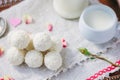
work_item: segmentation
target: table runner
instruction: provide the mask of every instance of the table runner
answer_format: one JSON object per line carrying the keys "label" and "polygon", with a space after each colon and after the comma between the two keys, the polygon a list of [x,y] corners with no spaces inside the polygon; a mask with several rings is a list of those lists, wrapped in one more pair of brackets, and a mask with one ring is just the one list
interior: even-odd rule
{"label": "table runner", "polygon": [[[68,47],[62,50],[61,54],[63,58],[63,65],[58,71],[54,72],[50,71],[43,66],[42,68],[33,69],[29,68],[25,65],[22,65],[17,67],[13,66],[6,60],[5,56],[1,57],[0,60],[1,64],[0,65],[0,76],[6,75],[10,75],[11,76],[17,80],[31,80],[35,79],[38,80],[42,80],[51,79],[51,77],[56,76],[61,72],[64,72],[71,68],[77,64],[81,64],[82,65],[80,62],[87,59],[88,58],[82,55],[81,55],[77,49],[80,47],[85,47],[87,48],[94,53],[96,53],[102,51],[107,51],[108,47],[111,47],[112,45],[116,46],[116,38],[115,38],[107,43],[106,44],[96,45],[89,42],[82,37],[79,32],[78,24],[78,20],[66,20],[57,15],[52,6],[52,0],[26,0],[11,8],[0,13],[0,17],[1,16],[8,20],[11,18],[22,18],[23,15],[28,14],[32,16],[34,20],[34,23],[32,24],[27,25],[23,23],[16,28],[12,27],[12,25],[8,24],[9,30],[8,32],[13,30],[16,29],[23,29],[31,33],[43,32],[48,32],[47,29],[47,24],[51,23],[54,27],[53,31],[50,33],[49,34],[57,38],[65,38],[68,44]],[[1,39],[0,40],[0,46],[2,46],[5,50],[5,52],[10,47],[6,40],[7,37],[6,36]],[[114,61],[118,59],[117,58],[109,55],[105,55],[106,57],[114,59]],[[118,38],[119,30],[118,33],[116,35]],[[92,4],[94,4],[93,2]],[[119,57],[118,55],[117,57]]]}

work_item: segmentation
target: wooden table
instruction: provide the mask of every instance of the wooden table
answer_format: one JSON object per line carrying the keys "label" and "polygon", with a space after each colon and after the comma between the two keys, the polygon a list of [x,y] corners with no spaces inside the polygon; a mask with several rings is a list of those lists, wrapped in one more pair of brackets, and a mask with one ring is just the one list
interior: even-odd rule
{"label": "wooden table", "polygon": [[119,18],[119,22],[120,20],[120,7],[118,5],[117,0],[99,0],[100,2],[111,7],[116,13],[118,18]]}
{"label": "wooden table", "polygon": [[2,3],[0,5],[0,11],[4,10],[12,6],[21,2],[22,1],[24,0],[11,0],[13,1],[7,0],[1,0]]}

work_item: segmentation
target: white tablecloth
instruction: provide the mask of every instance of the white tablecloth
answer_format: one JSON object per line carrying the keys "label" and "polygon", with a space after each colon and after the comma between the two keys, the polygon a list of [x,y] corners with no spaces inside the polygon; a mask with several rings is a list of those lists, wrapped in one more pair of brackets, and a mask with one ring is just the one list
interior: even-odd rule
{"label": "white tablecloth", "polygon": [[[89,49],[90,51],[94,53],[102,51],[107,52],[102,56],[106,57],[114,62],[120,59],[120,47],[119,45],[115,45],[119,43],[119,30],[116,35],[116,36],[118,39],[117,41],[113,40],[112,40],[107,43],[99,45],[96,45],[89,42],[82,37],[80,36],[79,31],[78,24],[78,20],[74,20],[70,21],[71,20],[66,20],[57,15],[52,6],[52,0],[26,0],[15,6],[11,8],[0,13],[0,15],[8,20],[13,17],[16,18],[23,18],[21,17],[25,14],[28,14],[32,16],[34,20],[34,23],[29,25],[27,25],[23,23],[17,27],[17,29],[23,29],[31,33],[41,32],[43,31],[47,31],[47,24],[52,23],[54,27],[53,32],[50,33],[50,35],[55,37],[58,38],[65,38],[68,43],[68,47],[61,52],[62,57],[63,55],[64,61],[63,66],[56,72],[51,72],[43,67],[44,68],[36,69],[31,69],[26,66],[15,67],[10,64],[6,59],[5,56],[1,57],[0,60],[0,76],[6,75],[10,75],[17,80],[43,80],[49,78],[50,78],[53,80],[84,80],[92,75],[98,71],[108,66],[109,64],[100,60],[95,60],[86,62],[86,59],[88,59],[84,56],[79,54],[79,53],[77,50],[78,47],[85,47]],[[6,52],[6,50],[11,46],[7,43],[6,39],[6,36],[0,39],[0,46],[4,47]],[[12,27],[9,23],[9,31],[16,29],[13,27]],[[97,3],[97,0],[91,0],[92,2],[92,4]],[[85,60],[85,62],[84,63],[80,63],[84,60]],[[110,49],[109,51],[107,48],[108,46]],[[53,76],[56,75],[57,77]],[[42,72],[46,71],[45,72],[45,73]]]}

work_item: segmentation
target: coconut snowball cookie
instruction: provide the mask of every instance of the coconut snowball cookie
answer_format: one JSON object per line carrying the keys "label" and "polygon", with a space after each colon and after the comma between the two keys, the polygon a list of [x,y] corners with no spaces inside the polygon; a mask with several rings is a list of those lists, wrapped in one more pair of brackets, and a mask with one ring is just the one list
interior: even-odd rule
{"label": "coconut snowball cookie", "polygon": [[8,58],[8,62],[9,60],[11,64],[15,65],[19,65],[23,63],[24,62],[24,58],[25,52],[22,50],[20,50],[15,47],[12,47],[7,51],[6,56],[7,60]]}
{"label": "coconut snowball cookie", "polygon": [[30,37],[29,37],[28,33],[23,30],[13,30],[15,31],[11,31],[8,35],[8,42],[9,42],[11,46],[17,47],[19,49],[23,49],[27,47],[30,41]]}
{"label": "coconut snowball cookie", "polygon": [[62,65],[62,59],[61,55],[57,52],[49,52],[45,55],[44,62],[45,66],[49,69],[55,71],[59,69]]}
{"label": "coconut snowball cookie", "polygon": [[43,57],[42,53],[39,52],[34,50],[30,50],[32,51],[27,52],[25,58],[25,62],[29,67],[36,68],[40,67],[43,63]]}
{"label": "coconut snowball cookie", "polygon": [[52,47],[51,45],[50,51],[54,51],[59,52],[62,50],[62,43],[60,39],[55,39],[57,38],[52,37]]}
{"label": "coconut snowball cookie", "polygon": [[49,49],[50,49],[51,45],[52,47],[52,42],[50,36],[46,33],[38,33],[34,36],[33,40],[33,44],[35,49],[39,51],[45,51]]}

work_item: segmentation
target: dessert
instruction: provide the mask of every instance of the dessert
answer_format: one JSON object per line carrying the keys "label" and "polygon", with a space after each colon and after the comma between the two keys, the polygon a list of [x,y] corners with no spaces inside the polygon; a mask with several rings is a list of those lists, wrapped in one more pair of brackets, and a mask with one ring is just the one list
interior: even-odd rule
{"label": "dessert", "polygon": [[35,68],[40,67],[43,63],[43,57],[42,53],[39,52],[35,50],[32,50],[28,52],[27,53],[25,57],[25,63],[30,67]]}
{"label": "dessert", "polygon": [[15,47],[11,47],[7,52],[6,56],[9,62],[14,65],[19,65],[23,63],[24,62],[24,58],[25,52],[22,50],[20,50]]}
{"label": "dessert", "polygon": [[59,39],[53,38],[52,39],[52,48],[51,46],[50,51],[54,51],[59,52],[62,50],[62,43]]}
{"label": "dessert", "polygon": [[45,51],[49,49],[51,47],[52,43],[50,36],[46,33],[37,33],[33,39],[33,43],[36,50],[41,51]]}
{"label": "dessert", "polygon": [[55,71],[59,69],[62,65],[62,59],[61,55],[57,52],[53,51],[54,52],[49,52],[45,55],[44,62],[45,66],[49,69]]}
{"label": "dessert", "polygon": [[30,37],[29,37],[28,33],[22,30],[17,30],[15,31],[11,31],[8,35],[8,41],[10,44],[10,45],[15,47],[19,49],[23,49],[27,47],[30,41]]}

